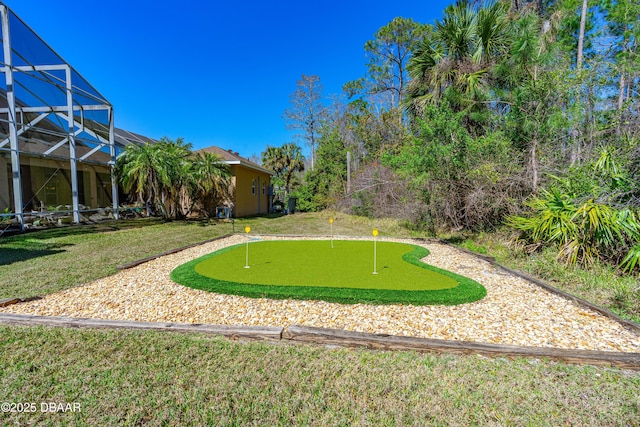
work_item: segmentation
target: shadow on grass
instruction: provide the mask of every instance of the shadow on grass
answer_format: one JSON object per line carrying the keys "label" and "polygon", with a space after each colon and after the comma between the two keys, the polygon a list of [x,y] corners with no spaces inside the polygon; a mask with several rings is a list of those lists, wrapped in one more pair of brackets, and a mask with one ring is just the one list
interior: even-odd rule
{"label": "shadow on grass", "polygon": [[[44,240],[56,239],[83,235],[116,231],[138,229],[165,224],[171,224],[176,227],[197,225],[203,227],[229,224],[231,227],[232,223],[230,219],[204,218],[196,218],[180,220],[169,220],[156,217],[143,218],[112,220],[87,224],[56,226],[45,229],[33,229],[23,232],[4,236],[0,235],[0,245],[5,244],[14,244],[25,245],[25,241]],[[250,218],[272,219],[284,216],[281,214],[270,214]]]}
{"label": "shadow on grass", "polygon": [[13,248],[4,248],[0,250],[0,265],[8,265],[17,262],[25,261],[36,258],[55,254],[65,251],[62,249],[35,249]]}
{"label": "shadow on grass", "polygon": [[237,218],[234,219],[237,221],[247,220],[262,219],[275,219],[294,215],[296,214],[293,214],[287,215],[283,213],[270,213],[266,214],[260,214],[248,216]]}
{"label": "shadow on grass", "polygon": [[56,226],[46,229],[34,229],[25,231],[24,233],[16,234],[0,238],[0,244],[5,243],[19,242],[27,239],[32,240],[36,239],[41,240],[45,240],[105,232],[142,228],[153,225],[163,224],[162,220],[158,218],[142,218],[136,219],[113,220],[88,224]]}

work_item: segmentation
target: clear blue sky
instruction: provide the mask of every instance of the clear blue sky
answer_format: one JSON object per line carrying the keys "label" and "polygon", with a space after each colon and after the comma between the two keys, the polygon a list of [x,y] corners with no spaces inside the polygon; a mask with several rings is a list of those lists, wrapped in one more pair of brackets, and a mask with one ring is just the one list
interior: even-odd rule
{"label": "clear blue sky", "polygon": [[214,145],[233,149],[245,156],[261,153],[267,145],[278,146],[293,140],[293,132],[286,130],[282,115],[289,104],[289,98],[302,74],[319,75],[324,88],[324,95],[340,94],[343,83],[364,76],[367,61],[363,47],[379,28],[398,16],[432,24],[452,1],[354,0],[308,2],[251,0],[247,1],[189,0],[184,1],[148,0],[5,0],[7,5],[114,105],[116,126],[154,138],[183,138],[198,148]]}

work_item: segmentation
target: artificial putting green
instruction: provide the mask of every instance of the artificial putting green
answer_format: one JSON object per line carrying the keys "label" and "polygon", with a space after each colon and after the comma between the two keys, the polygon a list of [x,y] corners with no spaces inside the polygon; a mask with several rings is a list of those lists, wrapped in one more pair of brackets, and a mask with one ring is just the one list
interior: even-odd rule
{"label": "artificial putting green", "polygon": [[247,246],[243,244],[228,247],[184,264],[173,271],[171,276],[174,281],[186,286],[220,293],[279,299],[307,299],[346,303],[404,304],[425,305],[441,304],[450,305],[479,300],[486,295],[485,287],[470,279],[432,266],[419,261],[430,253],[425,248],[402,243],[377,241],[376,246],[376,270],[374,275],[374,241],[334,240],[332,248],[331,241],[293,240],[289,241],[253,241],[249,243],[249,268],[245,268]]}

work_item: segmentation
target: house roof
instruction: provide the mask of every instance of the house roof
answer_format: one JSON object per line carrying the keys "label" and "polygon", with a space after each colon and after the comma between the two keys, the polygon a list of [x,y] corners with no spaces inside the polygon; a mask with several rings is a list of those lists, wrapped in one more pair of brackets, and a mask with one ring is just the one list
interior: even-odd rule
{"label": "house roof", "polygon": [[142,145],[149,142],[152,143],[157,143],[158,141],[148,137],[126,130],[118,128],[114,128],[114,138],[116,143],[124,147],[131,144]]}
{"label": "house roof", "polygon": [[226,150],[216,146],[212,146],[210,147],[204,148],[196,151],[202,152],[206,152],[214,154],[220,157],[225,164],[232,165],[241,165],[248,168],[260,171],[266,173],[270,175],[274,175],[274,172],[261,166],[256,163],[249,160],[243,157],[239,156],[239,153],[232,150]]}

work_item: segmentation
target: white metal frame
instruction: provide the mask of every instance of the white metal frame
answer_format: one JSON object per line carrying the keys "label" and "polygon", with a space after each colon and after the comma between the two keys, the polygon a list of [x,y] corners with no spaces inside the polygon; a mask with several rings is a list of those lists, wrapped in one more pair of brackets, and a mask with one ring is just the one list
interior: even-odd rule
{"label": "white metal frame", "polygon": [[[4,64],[0,64],[0,73],[4,73],[8,108],[0,108],[0,113],[7,113],[9,133],[8,138],[0,141],[0,149],[9,144],[12,171],[14,214],[20,222],[22,229],[24,229],[24,210],[22,194],[22,182],[20,174],[20,161],[19,136],[53,113],[67,121],[67,135],[43,154],[47,156],[66,144],[69,144],[69,159],[71,179],[72,205],[73,221],[78,224],[80,217],[77,166],[78,161],[83,161],[96,152],[108,146],[111,161],[105,164],[111,167],[112,200],[115,219],[118,219],[118,187],[114,172],[116,157],[113,108],[109,103],[86,105],[75,105],[73,99],[72,68],[67,63],[26,66],[13,66],[9,14],[9,8],[0,2],[0,18],[2,26],[2,46],[5,60]],[[55,71],[65,71],[64,81],[47,73],[64,84],[66,91],[66,101],[65,105],[23,106],[17,105],[14,84],[14,74],[19,73]],[[107,140],[85,127],[83,111],[100,110],[107,111],[108,116],[109,136]],[[98,145],[80,158],[76,158],[76,135],[85,132],[98,140]],[[41,113],[27,124],[18,121],[18,113],[24,119],[24,113]],[[74,111],[81,111],[81,120],[77,121],[74,116]],[[86,93],[82,96],[95,98],[92,94]]]}

